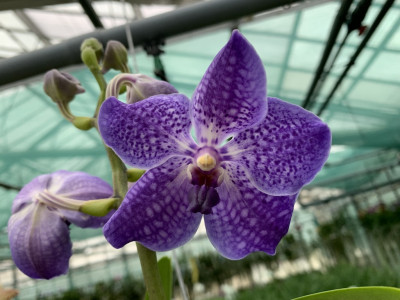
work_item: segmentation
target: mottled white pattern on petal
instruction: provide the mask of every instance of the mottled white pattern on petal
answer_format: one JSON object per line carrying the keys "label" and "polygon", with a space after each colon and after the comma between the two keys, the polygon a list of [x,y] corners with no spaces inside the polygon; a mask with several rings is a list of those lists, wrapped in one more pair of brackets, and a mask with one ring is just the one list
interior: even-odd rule
{"label": "mottled white pattern on petal", "polygon": [[135,167],[147,169],[157,166],[161,164],[171,157],[177,155],[192,155],[196,146],[190,135],[189,99],[185,96],[180,94],[171,94],[169,95],[157,95],[133,104],[125,104],[112,97],[106,100],[102,105],[100,110],[98,123],[100,132],[106,144],[113,149],[124,162]]}
{"label": "mottled white pattern on petal", "polygon": [[230,259],[240,259],[255,251],[263,251],[271,255],[275,254],[275,250],[282,237],[287,233],[291,218],[295,201],[297,194],[288,196],[272,196],[261,192],[253,186],[247,178],[243,167],[238,164],[229,163],[224,163],[222,167],[226,170],[223,183],[217,188],[221,202],[213,208],[213,213],[205,216],[205,222],[208,236],[211,242],[218,251],[224,256]]}
{"label": "mottled white pattern on petal", "polygon": [[328,157],[331,144],[331,134],[328,126],[312,113],[298,106],[288,103],[276,98],[268,98],[268,113],[264,121],[257,125],[241,132],[221,149],[224,160],[237,162],[246,168],[254,184],[263,191],[272,195],[290,195],[296,193],[306,184],[310,182],[321,169]]}
{"label": "mottled white pattern on petal", "polygon": [[202,215],[199,213],[191,213],[188,209],[188,190],[191,185],[187,177],[186,167],[191,163],[191,159],[175,157],[170,159],[160,166],[147,171],[141,178],[128,192],[121,206],[109,221],[103,228],[104,234],[109,243],[116,248],[120,248],[132,241],[137,241],[152,250],[157,251],[167,251],[173,249],[182,245],[192,238],[198,228]]}
{"label": "mottled white pattern on petal", "polygon": [[266,86],[266,77],[263,65],[255,50],[252,46],[238,31],[234,31],[231,38],[227,44],[218,54],[214,59],[196,89],[192,98],[191,111],[197,138],[200,144],[217,145],[223,142],[224,138],[231,134],[249,127],[264,119],[267,109]]}

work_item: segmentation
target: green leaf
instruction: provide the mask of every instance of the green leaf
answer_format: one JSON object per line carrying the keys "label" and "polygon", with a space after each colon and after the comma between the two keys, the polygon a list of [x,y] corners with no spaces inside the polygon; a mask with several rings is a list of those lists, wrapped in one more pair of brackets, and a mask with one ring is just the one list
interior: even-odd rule
{"label": "green leaf", "polygon": [[322,292],[293,299],[294,300],[400,300],[400,289],[391,287],[356,287],[354,288],[348,288]]}
{"label": "green leaf", "polygon": [[[172,296],[173,278],[172,266],[171,259],[166,256],[161,258],[158,262],[158,267],[164,291],[165,291],[166,299],[170,300]],[[145,300],[149,300],[149,297],[147,292],[146,291]]]}

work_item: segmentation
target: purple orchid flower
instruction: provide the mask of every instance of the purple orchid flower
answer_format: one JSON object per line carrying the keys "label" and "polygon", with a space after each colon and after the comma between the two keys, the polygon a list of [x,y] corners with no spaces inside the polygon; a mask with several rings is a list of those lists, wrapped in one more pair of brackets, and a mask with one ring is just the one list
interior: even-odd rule
{"label": "purple orchid flower", "polygon": [[39,176],[26,185],[18,194],[14,200],[12,208],[12,215],[8,224],[8,234],[12,257],[17,267],[24,273],[32,278],[48,279],[67,273],[69,260],[72,254],[72,246],[69,234],[69,224],[72,223],[83,228],[97,228],[103,226],[111,216],[113,212],[103,217],[95,217],[84,214],[78,211],[81,204],[87,200],[107,198],[112,195],[113,191],[110,185],[101,179],[82,172],[57,171],[53,173]]}
{"label": "purple orchid flower", "polygon": [[[211,64],[194,93],[192,101],[180,94],[156,95],[134,104],[125,104],[112,97],[106,100],[101,108],[99,116],[99,129],[104,140],[127,164],[148,170],[128,192],[122,204],[103,229],[106,238],[114,247],[119,248],[132,241],[138,241],[154,251],[167,251],[182,245],[194,236],[203,214],[209,239],[216,249],[224,256],[231,259],[239,259],[255,251],[263,251],[273,256],[280,240],[287,233],[296,197],[303,186],[311,181],[323,165],[329,154],[331,139],[329,128],[313,114],[297,106],[266,96],[266,75],[261,61],[254,49],[238,31],[234,31],[227,45],[220,51]],[[195,130],[197,144],[192,138],[190,132],[191,125]]]}

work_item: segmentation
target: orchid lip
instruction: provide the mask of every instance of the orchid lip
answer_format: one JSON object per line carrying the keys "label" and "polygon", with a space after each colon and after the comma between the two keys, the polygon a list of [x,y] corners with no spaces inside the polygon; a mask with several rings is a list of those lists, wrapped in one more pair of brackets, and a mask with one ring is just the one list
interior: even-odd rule
{"label": "orchid lip", "polygon": [[215,188],[203,185],[201,186],[197,185],[193,185],[189,191],[188,196],[189,202],[188,211],[195,213],[199,212],[205,215],[212,214],[212,207],[216,206],[220,202],[220,198]]}

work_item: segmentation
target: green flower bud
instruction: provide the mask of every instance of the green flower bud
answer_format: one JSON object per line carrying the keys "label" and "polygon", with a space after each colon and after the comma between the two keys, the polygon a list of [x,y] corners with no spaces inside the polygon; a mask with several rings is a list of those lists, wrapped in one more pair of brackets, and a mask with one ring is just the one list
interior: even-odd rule
{"label": "green flower bud", "polygon": [[92,48],[87,47],[81,51],[81,58],[84,64],[91,70],[99,70],[99,62],[95,52]]}
{"label": "green flower bud", "polygon": [[82,53],[85,49],[89,48],[93,50],[96,56],[98,62],[102,59],[103,55],[103,46],[97,39],[93,38],[89,38],[89,39],[84,40],[82,44],[80,49]]}
{"label": "green flower bud", "polygon": [[102,71],[104,73],[108,72],[109,69],[113,69],[118,70],[122,72],[129,72],[128,63],[128,54],[127,50],[123,44],[117,41],[108,41],[104,55]]}
{"label": "green flower bud", "polygon": [[79,81],[70,74],[53,69],[47,72],[44,77],[44,83],[43,87],[45,92],[54,102],[59,103],[65,105],[74,99],[75,95],[81,93],[85,92],[84,88],[81,86]]}

